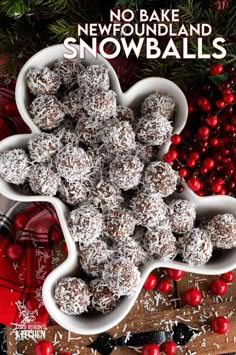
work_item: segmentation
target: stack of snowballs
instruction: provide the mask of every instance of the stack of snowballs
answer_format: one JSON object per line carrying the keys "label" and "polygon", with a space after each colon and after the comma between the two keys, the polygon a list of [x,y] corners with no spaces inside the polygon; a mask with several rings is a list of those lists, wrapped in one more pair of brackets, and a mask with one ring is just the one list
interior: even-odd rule
{"label": "stack of snowballs", "polygon": [[90,310],[95,310],[106,314],[113,310],[118,304],[122,296],[130,296],[135,293],[140,281],[140,268],[148,259],[160,259],[167,260],[175,258],[178,254],[187,262],[194,265],[204,264],[211,258],[213,247],[222,248],[231,248],[236,246],[236,219],[230,214],[216,216],[203,227],[196,227],[196,207],[189,201],[168,198],[175,190],[179,178],[169,164],[155,160],[157,149],[170,139],[175,109],[175,101],[170,96],[155,92],[148,96],[141,104],[141,109],[135,113],[129,108],[117,105],[116,94],[110,88],[108,71],[103,65],[93,65],[85,67],[80,63],[71,61],[63,61],[55,64],[53,68],[32,68],[27,75],[27,84],[32,95],[32,101],[29,108],[32,119],[43,132],[30,139],[26,150],[16,149],[2,153],[0,157],[0,174],[7,182],[18,185],[18,189],[40,195],[57,196],[72,208],[67,222],[71,235],[78,246],[81,271],[80,277],[66,277],[59,281],[55,290],[55,301],[64,313],[77,315]]}

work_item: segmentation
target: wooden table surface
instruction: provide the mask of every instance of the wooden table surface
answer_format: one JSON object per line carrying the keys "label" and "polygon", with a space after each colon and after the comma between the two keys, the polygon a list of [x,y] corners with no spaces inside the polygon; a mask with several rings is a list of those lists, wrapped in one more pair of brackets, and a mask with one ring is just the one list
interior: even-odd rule
{"label": "wooden table surface", "polygon": [[[227,292],[223,297],[213,297],[208,291],[211,280],[216,276],[207,276],[203,275],[186,273],[182,280],[172,283],[171,291],[168,295],[160,294],[157,290],[147,291],[143,290],[131,311],[125,319],[115,327],[108,332],[115,337],[126,335],[129,332],[138,332],[142,331],[168,329],[173,321],[180,321],[197,328],[201,331],[199,335],[185,346],[179,347],[177,354],[196,355],[205,355],[223,354],[236,351],[236,281],[229,285]],[[51,321],[46,330],[46,339],[52,342],[54,349],[54,355],[59,355],[59,351],[68,351],[72,354],[78,354],[87,355],[97,353],[86,347],[97,336],[81,336],[67,331],[55,324]],[[16,341],[14,328],[7,327],[8,355],[33,355],[33,347],[36,341],[30,339],[23,341],[20,340]],[[193,308],[185,305],[182,299],[183,292],[187,289],[194,286],[197,287],[203,292],[203,300],[200,306]],[[229,317],[231,328],[227,335],[218,335],[212,332],[209,327],[209,322],[216,315]],[[137,354],[139,349],[123,348],[117,348],[111,353],[115,355],[131,355]],[[164,277],[166,271],[162,269],[156,271],[158,278]],[[56,267],[59,259],[55,258],[56,261],[52,267]]]}

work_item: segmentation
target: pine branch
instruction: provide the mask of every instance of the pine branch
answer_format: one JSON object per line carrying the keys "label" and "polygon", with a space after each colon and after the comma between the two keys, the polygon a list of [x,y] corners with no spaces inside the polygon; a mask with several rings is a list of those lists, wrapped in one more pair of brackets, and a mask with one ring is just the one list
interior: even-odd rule
{"label": "pine branch", "polygon": [[50,30],[52,34],[52,38],[60,42],[63,42],[66,37],[76,37],[77,33],[77,25],[73,25],[68,23],[67,21],[63,19],[59,19],[54,23],[50,25],[49,26],[49,30]]}
{"label": "pine branch", "polygon": [[25,14],[28,9],[28,2],[23,0],[1,0],[0,5],[0,12],[5,13],[7,16],[12,17],[20,16],[24,14]]}

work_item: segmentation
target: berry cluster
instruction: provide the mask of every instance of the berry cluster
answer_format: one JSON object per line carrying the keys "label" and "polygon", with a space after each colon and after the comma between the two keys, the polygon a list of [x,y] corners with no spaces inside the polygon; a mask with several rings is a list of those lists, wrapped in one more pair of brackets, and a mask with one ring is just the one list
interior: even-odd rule
{"label": "berry cluster", "polygon": [[194,192],[200,196],[210,195],[215,194],[236,196],[236,172],[234,168],[235,163],[236,143],[236,68],[231,66],[225,67],[217,63],[210,68],[209,77],[198,93],[191,93],[191,98],[189,98],[189,116],[187,124],[185,128],[180,135],[176,134],[172,135],[170,149],[163,157],[164,161],[172,164],[173,168],[178,171],[179,176],[185,179],[188,185]]}

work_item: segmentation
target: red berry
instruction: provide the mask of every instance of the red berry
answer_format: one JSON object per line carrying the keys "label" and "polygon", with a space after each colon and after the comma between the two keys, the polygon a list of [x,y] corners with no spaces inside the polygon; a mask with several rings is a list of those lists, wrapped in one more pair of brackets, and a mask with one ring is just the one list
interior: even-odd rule
{"label": "red berry", "polygon": [[165,162],[170,163],[176,159],[177,159],[178,154],[177,151],[173,150],[170,150],[170,151],[165,154],[164,153],[163,159]]}
{"label": "red berry", "polygon": [[207,167],[203,166],[202,165],[199,169],[200,173],[204,175],[208,173],[208,171]]}
{"label": "red berry", "polygon": [[234,273],[232,271],[228,271],[230,272],[227,272],[221,275],[221,278],[227,283],[232,283],[234,279]]}
{"label": "red berry", "polygon": [[223,99],[226,104],[229,104],[234,102],[234,95],[232,94],[228,94],[224,95]]}
{"label": "red berry", "polygon": [[201,191],[197,191],[196,194],[199,196],[205,196],[205,192],[200,190]]}
{"label": "red berry", "polygon": [[170,340],[165,342],[161,345],[161,351],[165,353],[167,355],[175,355],[177,351],[177,346],[175,342]]}
{"label": "red berry", "polygon": [[222,186],[219,192],[220,195],[226,195],[226,191]]}
{"label": "red berry", "polygon": [[209,111],[211,111],[212,107],[210,103],[208,103],[202,106],[202,110],[206,112]]}
{"label": "red berry", "polygon": [[183,178],[187,176],[188,173],[187,169],[183,168],[180,168],[178,172],[179,176]]}
{"label": "red berry", "polygon": [[222,178],[218,177],[215,181],[215,183],[220,184],[218,185],[223,185],[224,184],[224,180]]}
{"label": "red berry", "polygon": [[157,279],[156,277],[152,272],[147,278],[143,286],[143,288],[147,290],[151,290],[155,288],[157,284]]}
{"label": "red berry", "polygon": [[33,311],[39,308],[39,303],[36,299],[32,298],[31,298],[27,300],[25,304],[28,309],[28,310]]}
{"label": "red berry", "polygon": [[157,287],[159,291],[164,293],[168,293],[171,287],[171,285],[170,281],[166,279],[161,279],[163,280],[160,280],[157,286]]}
{"label": "red berry", "polygon": [[174,134],[173,136],[172,134],[171,141],[172,143],[176,145],[180,144],[182,139],[181,140],[181,136],[178,134]]}
{"label": "red berry", "polygon": [[24,251],[21,245],[17,244],[12,244],[10,245],[9,245],[6,251],[6,256],[7,256],[9,260],[14,261],[12,262],[18,261],[23,257]]}
{"label": "red berry", "polygon": [[219,193],[221,189],[221,185],[216,183],[215,183],[213,184],[212,184],[211,188],[212,192],[215,192],[213,193],[218,194]]}
{"label": "red berry", "polygon": [[192,105],[188,105],[188,112],[190,113],[194,112],[194,106]]}
{"label": "red berry", "polygon": [[222,65],[218,63],[214,63],[211,67],[210,71],[214,73],[216,74],[214,75],[217,75],[223,72],[223,67]]}
{"label": "red berry", "polygon": [[231,89],[227,88],[229,89],[224,89],[222,92],[223,95],[232,94],[232,93]]}
{"label": "red berry", "polygon": [[215,333],[220,334],[224,334],[228,332],[230,328],[230,324],[228,319],[224,317],[220,316],[219,317],[215,317],[211,322],[211,328]]}
{"label": "red berry", "polygon": [[16,229],[23,230],[26,226],[29,220],[29,216],[23,212],[21,212],[17,214],[14,218],[13,223]]}
{"label": "red berry", "polygon": [[192,168],[193,167],[196,165],[196,161],[194,159],[190,158],[188,159],[187,159],[186,163],[188,167]]}
{"label": "red berry", "polygon": [[211,116],[206,119],[206,123],[211,127],[213,127],[217,125],[218,123],[218,121],[217,116]]}
{"label": "red berry", "polygon": [[50,232],[50,237],[53,243],[56,243],[62,240],[63,235],[61,230],[56,226],[57,227],[52,227],[51,231]]}
{"label": "red berry", "polygon": [[210,131],[208,127],[206,126],[201,126],[198,130],[199,135],[202,137],[207,137],[209,135]]}
{"label": "red berry", "polygon": [[66,351],[62,351],[64,352],[60,352],[59,355],[70,355],[72,354]]}
{"label": "red berry", "polygon": [[220,99],[216,101],[216,106],[220,109],[224,107],[225,106],[225,102],[222,100]]}
{"label": "red berry", "polygon": [[177,281],[181,279],[182,279],[182,276],[183,278],[185,272],[184,271],[170,268],[168,268],[166,269],[167,275],[168,277],[173,280]]}
{"label": "red berry", "polygon": [[202,294],[198,289],[194,288],[191,288],[184,292],[183,298],[186,304],[195,307],[193,306],[197,306],[201,303],[202,299]]}
{"label": "red berry", "polygon": [[195,152],[191,152],[190,154],[190,158],[195,159],[193,160],[198,160],[200,156],[199,157],[199,153]]}
{"label": "red berry", "polygon": [[225,281],[221,279],[216,279],[212,281],[210,285],[210,290],[212,294],[217,295],[224,295],[226,293],[227,289],[227,285]]}
{"label": "red berry", "polygon": [[144,345],[142,349],[142,355],[160,355],[160,349],[157,344],[146,344],[148,345]]}
{"label": "red berry", "polygon": [[208,169],[210,170],[211,169],[214,167],[214,160],[210,158],[206,158],[203,162],[203,166],[204,166]]}
{"label": "red berry", "polygon": [[194,191],[196,191],[200,190],[201,186],[200,181],[197,179],[193,177],[191,178],[187,181],[188,186]]}
{"label": "red berry", "polygon": [[209,104],[209,103],[208,99],[204,97],[200,97],[197,102],[200,107],[201,107],[205,105]]}
{"label": "red berry", "polygon": [[217,138],[216,137],[212,137],[211,139],[210,137],[209,144],[214,147],[218,145],[219,142]]}
{"label": "red berry", "polygon": [[234,125],[236,125],[236,115],[233,115],[231,118],[231,123]]}
{"label": "red berry", "polygon": [[11,102],[7,102],[3,107],[3,113],[7,116],[14,117],[19,115],[19,114],[16,103],[15,101],[9,101]]}
{"label": "red berry", "polygon": [[34,346],[34,355],[52,355],[53,353],[53,349],[52,345],[49,341],[45,340],[41,340],[36,344]]}

